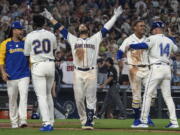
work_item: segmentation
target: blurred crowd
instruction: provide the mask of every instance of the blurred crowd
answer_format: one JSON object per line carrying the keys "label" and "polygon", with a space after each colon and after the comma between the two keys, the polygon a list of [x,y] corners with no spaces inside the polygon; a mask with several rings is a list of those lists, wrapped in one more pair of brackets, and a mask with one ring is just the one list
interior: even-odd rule
{"label": "blurred crowd", "polygon": [[[166,32],[167,36],[171,36],[176,43],[180,48],[180,4],[178,0],[40,0],[45,2],[42,3],[50,10],[54,17],[62,23],[72,34],[78,35],[77,28],[80,23],[84,23],[88,24],[90,31],[90,35],[100,30],[104,23],[109,20],[113,13],[113,9],[119,5],[122,5],[124,9],[123,13],[107,37],[103,41],[100,46],[99,57],[103,59],[107,57],[111,57],[115,60],[117,50],[122,43],[125,38],[129,36],[133,32],[131,28],[133,22],[137,19],[144,19],[147,25],[146,35],[149,35],[150,26],[152,22],[160,20],[164,22],[166,26]],[[38,5],[38,0],[33,0],[33,2],[30,0],[1,0],[0,5],[0,42],[4,40],[8,36],[9,30],[9,26],[13,20],[19,20],[25,25],[25,29],[26,33],[27,33],[33,30],[32,23],[32,7],[33,3],[38,6],[35,8],[42,8],[41,5]],[[58,48],[56,52],[56,63],[58,68],[62,61],[66,61],[70,56],[70,47],[66,41],[59,35],[57,35],[58,44]],[[180,79],[180,56],[177,56],[172,59],[173,66],[172,67],[174,75],[178,75]],[[48,22],[46,28],[53,31]],[[178,83],[180,80],[175,79]],[[176,85],[180,85],[179,83],[175,84]]]}

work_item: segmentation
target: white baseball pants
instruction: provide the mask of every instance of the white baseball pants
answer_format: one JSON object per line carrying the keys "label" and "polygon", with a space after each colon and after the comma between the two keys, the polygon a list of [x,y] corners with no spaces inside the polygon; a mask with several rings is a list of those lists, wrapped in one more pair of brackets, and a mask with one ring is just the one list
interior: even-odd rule
{"label": "white baseball pants", "polygon": [[[25,77],[20,79],[14,80],[8,80],[7,83],[7,89],[9,100],[9,114],[12,126],[18,126],[18,124],[22,124],[26,123],[27,117],[27,104],[28,90],[30,78],[29,77]],[[19,93],[20,99],[19,104],[19,108],[17,104],[18,93]],[[18,118],[19,116],[19,120]]]}
{"label": "white baseball pants", "polygon": [[150,73],[148,77],[146,86],[143,100],[143,104],[141,114],[141,120],[143,123],[147,123],[148,120],[147,120],[149,113],[150,109],[150,105],[153,93],[156,90],[158,85],[160,85],[161,90],[163,97],[168,109],[170,117],[170,122],[173,124],[178,124],[176,114],[175,107],[171,94],[170,79],[171,81],[171,70],[169,65],[153,65],[152,64]]}
{"label": "white baseball pants", "polygon": [[75,69],[74,72],[74,92],[76,104],[78,112],[80,119],[82,125],[84,125],[87,119],[85,104],[85,98],[86,100],[86,104],[88,109],[93,109],[95,113],[96,109],[96,105],[97,97],[96,99],[97,85],[97,71],[98,70],[94,69],[87,71],[82,71]]}
{"label": "white baseball pants", "polygon": [[46,62],[41,62],[33,64],[32,67],[32,79],[36,95],[37,95],[38,102],[43,123],[45,125],[51,124],[53,127],[54,121],[54,106],[51,92],[54,80],[55,70],[55,66],[54,62],[50,61],[44,61]]}
{"label": "white baseball pants", "polygon": [[[132,91],[132,107],[135,108],[140,108],[141,106],[141,97],[142,85],[145,86],[147,81],[148,73],[149,75],[149,70],[148,66],[144,67],[139,67],[131,65],[128,66],[129,70],[129,75],[128,73],[129,78]],[[156,98],[157,96],[157,91],[155,90],[152,96],[154,97],[152,98]]]}

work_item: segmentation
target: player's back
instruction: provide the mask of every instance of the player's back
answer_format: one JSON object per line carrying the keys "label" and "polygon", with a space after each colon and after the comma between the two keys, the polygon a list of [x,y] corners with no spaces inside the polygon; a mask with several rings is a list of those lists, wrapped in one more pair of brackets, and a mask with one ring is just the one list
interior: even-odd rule
{"label": "player's back", "polygon": [[149,49],[150,47],[149,54],[149,58],[150,64],[163,62],[166,63],[170,63],[170,55],[171,53],[176,51],[177,49],[176,45],[174,44],[172,40],[167,37],[163,34],[155,34],[157,35],[150,36],[147,40],[147,42],[150,42],[149,47],[150,45]]}
{"label": "player's back", "polygon": [[26,45],[27,43],[31,47],[29,51],[30,51],[31,61],[32,63],[44,61],[50,59],[54,60],[53,50],[56,49],[57,45],[57,43],[56,38],[54,34],[46,30],[42,29],[41,30],[37,30],[32,32],[28,34],[26,38],[27,39],[26,41]]}

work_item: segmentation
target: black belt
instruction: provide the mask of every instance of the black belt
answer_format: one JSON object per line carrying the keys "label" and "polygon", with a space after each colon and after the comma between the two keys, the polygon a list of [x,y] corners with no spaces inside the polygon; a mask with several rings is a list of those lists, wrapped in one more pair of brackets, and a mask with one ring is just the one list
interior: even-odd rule
{"label": "black belt", "polygon": [[131,66],[142,67],[147,67],[149,65],[133,65]]}
{"label": "black belt", "polygon": [[155,64],[151,64],[154,65],[171,65],[168,63],[153,63]]}
{"label": "black belt", "polygon": [[94,67],[88,68],[84,68],[76,67],[74,68],[82,71],[88,71],[94,69]]}

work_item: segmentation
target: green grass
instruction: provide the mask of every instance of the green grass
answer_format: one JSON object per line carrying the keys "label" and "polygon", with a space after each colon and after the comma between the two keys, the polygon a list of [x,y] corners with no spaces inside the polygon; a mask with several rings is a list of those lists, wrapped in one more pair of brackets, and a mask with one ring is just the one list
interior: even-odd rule
{"label": "green grass", "polygon": [[[70,119],[66,120],[56,120],[57,123],[55,125],[55,130],[51,132],[40,132],[39,129],[41,122],[40,120],[29,120],[28,123],[39,123],[39,125],[34,128],[17,129],[5,128],[0,128],[0,135],[47,135],[45,134],[52,135],[171,135],[176,133],[168,132],[160,132],[157,130],[168,130],[163,127],[168,124],[169,121],[166,119],[158,119],[152,120],[155,122],[156,126],[157,127],[153,127],[146,129],[137,129],[139,130],[130,128],[130,124],[131,125],[133,120],[131,119],[124,120],[108,119],[104,119],[94,121],[96,122],[95,126],[96,130],[90,131],[85,131],[80,129],[80,124],[79,120]],[[6,122],[4,123],[9,123],[9,120],[0,120],[0,123]],[[170,131],[180,131],[180,129],[167,129]]]}

